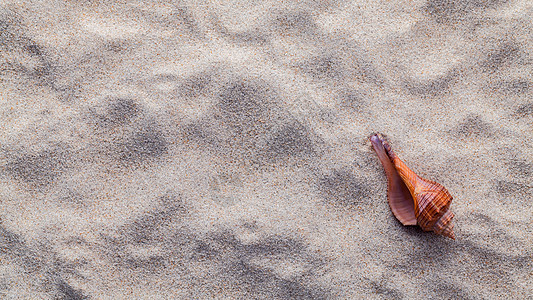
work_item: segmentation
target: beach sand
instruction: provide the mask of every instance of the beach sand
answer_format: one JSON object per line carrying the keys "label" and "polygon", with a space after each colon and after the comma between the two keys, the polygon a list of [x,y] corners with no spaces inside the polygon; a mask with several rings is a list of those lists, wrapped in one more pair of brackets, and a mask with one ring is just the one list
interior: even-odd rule
{"label": "beach sand", "polygon": [[[391,1],[208,1],[201,5],[193,1],[4,1],[0,13],[0,299],[502,299],[531,299],[533,292],[533,93],[533,3],[529,1],[395,0]],[[400,158],[419,175],[443,184],[452,195],[456,241],[401,225],[388,208],[386,175],[368,139],[376,131],[385,135]]]}

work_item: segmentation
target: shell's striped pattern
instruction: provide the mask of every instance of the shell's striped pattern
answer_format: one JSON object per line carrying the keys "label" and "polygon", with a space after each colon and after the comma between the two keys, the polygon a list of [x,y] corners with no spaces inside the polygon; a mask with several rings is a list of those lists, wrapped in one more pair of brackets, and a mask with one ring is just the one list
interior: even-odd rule
{"label": "shell's striped pattern", "polygon": [[[454,215],[449,209],[453,198],[445,187],[433,181],[422,178],[416,174],[405,165],[392,150],[390,146],[379,133],[370,138],[373,145],[385,168],[387,162],[382,159],[385,154],[392,164],[395,170],[411,194],[404,197],[401,201],[409,202],[410,201],[414,202],[413,211],[408,213],[413,213],[416,218],[416,224],[420,226],[424,231],[429,231],[455,239],[455,235],[453,231],[453,225],[451,222]],[[387,175],[389,182],[389,204],[392,198],[397,199],[402,194],[398,191],[390,190],[398,187],[391,185],[390,181],[394,179],[393,171],[388,170]],[[394,210],[396,206],[391,204],[391,208],[396,217],[401,221],[407,213],[405,211],[399,212]],[[411,225],[404,222],[401,222],[405,225]]]}

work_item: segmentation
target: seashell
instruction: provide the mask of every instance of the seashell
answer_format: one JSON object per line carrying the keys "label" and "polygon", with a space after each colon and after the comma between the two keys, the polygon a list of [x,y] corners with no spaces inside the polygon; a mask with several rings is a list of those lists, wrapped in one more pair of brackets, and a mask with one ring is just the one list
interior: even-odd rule
{"label": "seashell", "polygon": [[383,136],[378,133],[370,137],[372,145],[378,156],[385,170],[388,181],[388,200],[391,210],[397,219],[404,225],[418,225],[425,231],[429,231],[455,239],[455,235],[453,229],[452,219],[454,215],[449,209],[452,199],[452,197],[445,187],[433,181],[422,178],[416,174],[405,165],[392,150],[388,142],[384,140]]}

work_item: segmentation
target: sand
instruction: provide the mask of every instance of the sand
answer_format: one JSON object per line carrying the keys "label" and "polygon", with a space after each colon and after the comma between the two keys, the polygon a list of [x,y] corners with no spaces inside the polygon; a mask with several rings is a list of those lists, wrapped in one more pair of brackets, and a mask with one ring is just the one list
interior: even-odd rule
{"label": "sand", "polygon": [[[532,299],[533,291],[533,146],[533,3],[529,1],[398,0],[392,1],[182,1],[3,1],[0,13],[0,298],[7,299]],[[385,135],[397,154],[418,174],[443,184],[452,195],[456,241],[411,227],[403,227],[388,210],[386,176],[367,138],[378,131]]]}

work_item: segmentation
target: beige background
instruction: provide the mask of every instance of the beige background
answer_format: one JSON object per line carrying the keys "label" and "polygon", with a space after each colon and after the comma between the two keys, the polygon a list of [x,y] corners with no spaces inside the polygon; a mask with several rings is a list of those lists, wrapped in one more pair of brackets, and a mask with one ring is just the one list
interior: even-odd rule
{"label": "beige background", "polygon": [[[533,92],[533,5],[532,1],[478,0],[397,1],[205,1],[73,1],[4,1],[0,13],[0,232],[0,297],[11,299],[169,299],[356,299],[430,299],[524,299],[532,296]],[[456,241],[402,226],[393,216],[386,201],[386,178],[367,138],[376,131],[385,134],[398,155],[418,174],[444,184],[454,197]]]}

